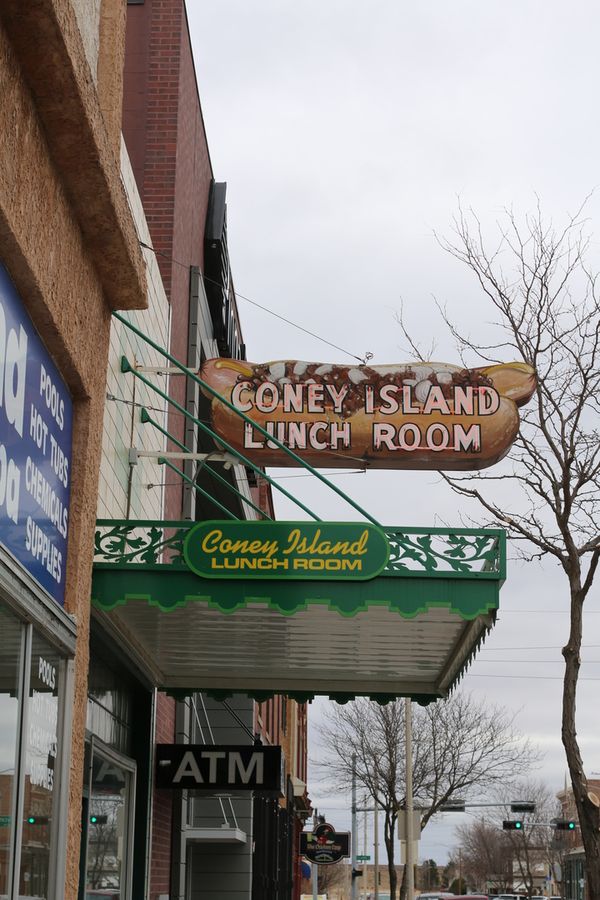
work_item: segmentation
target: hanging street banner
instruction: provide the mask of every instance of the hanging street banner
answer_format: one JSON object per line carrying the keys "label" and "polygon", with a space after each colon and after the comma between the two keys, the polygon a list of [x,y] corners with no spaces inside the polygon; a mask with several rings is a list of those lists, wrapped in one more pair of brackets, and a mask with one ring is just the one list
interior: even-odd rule
{"label": "hanging street banner", "polygon": [[368,580],[376,577],[386,566],[389,556],[389,544],[383,531],[372,525],[359,522],[354,523],[262,521],[203,521],[192,527],[186,536],[183,550],[186,563],[193,572],[206,578],[327,580],[334,579]]}
{"label": "hanging street banner", "polygon": [[311,832],[301,832],[300,837],[300,854],[312,862],[319,865],[327,865],[336,863],[350,856],[350,832],[338,833],[329,823],[321,823]]}
{"label": "hanging street banner", "polygon": [[0,543],[58,604],[64,605],[64,596],[71,474],[72,402],[67,386],[37,333],[7,272],[0,263]]}
{"label": "hanging street banner", "polygon": [[156,788],[179,790],[190,789],[208,792],[252,791],[283,797],[284,772],[281,747],[257,745],[225,745],[157,744],[156,749]]}
{"label": "hanging street banner", "polygon": [[315,467],[461,470],[488,468],[506,455],[519,430],[518,407],[528,402],[537,387],[534,368],[520,361],[468,369],[447,363],[421,362],[385,366],[325,364],[286,360],[255,364],[244,361],[218,358],[205,361],[199,377],[227,403],[205,390],[211,401],[212,430],[258,465],[293,466],[301,464],[278,446],[275,440]]}

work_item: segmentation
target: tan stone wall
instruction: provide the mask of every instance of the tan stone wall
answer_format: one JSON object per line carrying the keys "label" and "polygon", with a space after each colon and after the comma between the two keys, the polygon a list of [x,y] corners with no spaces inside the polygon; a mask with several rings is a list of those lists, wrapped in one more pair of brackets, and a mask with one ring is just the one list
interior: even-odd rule
{"label": "tan stone wall", "polygon": [[[33,0],[25,4],[20,0],[1,0],[0,5],[0,23],[6,30],[20,74],[46,138],[47,148],[66,191],[83,236],[86,248],[101,281],[107,304],[114,309],[137,309],[146,307],[145,273],[142,256],[120,175],[120,142],[108,126],[103,109],[121,86],[120,55],[124,37],[117,32],[105,45],[106,54],[114,54],[112,75],[96,85],[92,78],[71,0]],[[14,128],[19,126],[19,113],[15,109],[2,124],[11,140]],[[19,181],[16,191],[22,202],[28,202],[27,182]],[[108,15],[113,4],[123,4],[126,0],[105,0]],[[44,214],[44,209],[37,209],[34,216]]]}
{"label": "tan stone wall", "polygon": [[99,39],[97,69],[97,77],[100,105],[109,138],[118,156],[120,152],[122,121],[123,79],[127,9],[126,0],[102,0],[99,24]]}
{"label": "tan stone wall", "polygon": [[[73,445],[69,541],[66,575],[66,610],[76,617],[77,635],[69,796],[66,887],[63,900],[73,900],[77,897],[83,756],[86,712],[91,575],[111,318],[110,307],[145,305],[145,279],[140,251],[117,165],[110,160],[109,141],[98,106],[80,62],[83,50],[72,26],[72,10],[66,0],[38,0],[30,5],[3,0],[0,6],[0,260],[7,267],[19,294],[45,344],[66,381],[74,401]],[[42,26],[49,46],[35,40]]]}
{"label": "tan stone wall", "polygon": [[50,157],[32,100],[21,78],[18,65],[4,32],[0,27],[0,121],[15,121],[14,129],[0,128],[0,259],[5,264],[32,319],[68,385],[75,400],[70,521],[65,607],[77,619],[78,639],[75,663],[75,690],[68,835],[69,885],[65,898],[76,897],[77,867],[72,862],[78,858],[84,734],[87,692],[89,603],[99,454],[110,318],[96,272],[87,256],[80,231]]}

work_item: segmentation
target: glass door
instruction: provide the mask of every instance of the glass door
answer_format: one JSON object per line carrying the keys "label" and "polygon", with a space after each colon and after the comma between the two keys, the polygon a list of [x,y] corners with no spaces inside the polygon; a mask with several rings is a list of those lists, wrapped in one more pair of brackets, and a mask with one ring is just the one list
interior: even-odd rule
{"label": "glass door", "polygon": [[102,897],[106,900],[129,900],[131,893],[133,847],[133,818],[135,802],[135,787],[136,769],[134,761],[110,749],[96,738],[92,737],[86,747],[86,759],[88,767],[88,779],[84,789],[82,831],[82,869],[80,900]]}

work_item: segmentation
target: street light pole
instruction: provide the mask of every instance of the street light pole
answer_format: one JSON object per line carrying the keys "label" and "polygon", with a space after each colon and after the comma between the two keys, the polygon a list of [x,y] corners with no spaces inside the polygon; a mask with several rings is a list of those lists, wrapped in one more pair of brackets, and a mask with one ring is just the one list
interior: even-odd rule
{"label": "street light pole", "polygon": [[357,880],[353,875],[356,865],[356,850],[358,837],[357,832],[357,789],[356,766],[356,754],[352,754],[352,786],[351,829],[352,829],[351,838],[351,900],[357,900]]}
{"label": "street light pole", "polygon": [[413,795],[412,750],[412,709],[411,700],[408,696],[405,700],[405,759],[406,781],[406,802],[405,806],[406,824],[406,879],[407,887],[406,900],[414,900],[414,854],[413,831]]}
{"label": "street light pole", "polygon": [[[318,867],[317,863],[313,861],[312,864],[311,875],[312,873],[312,888],[313,900],[318,900]],[[313,817],[313,831],[317,828],[318,822],[318,811],[315,807]]]}
{"label": "street light pole", "polygon": [[378,791],[378,781],[375,775],[374,792],[375,796],[374,797],[374,896],[375,900],[379,900],[379,818],[377,797]]}

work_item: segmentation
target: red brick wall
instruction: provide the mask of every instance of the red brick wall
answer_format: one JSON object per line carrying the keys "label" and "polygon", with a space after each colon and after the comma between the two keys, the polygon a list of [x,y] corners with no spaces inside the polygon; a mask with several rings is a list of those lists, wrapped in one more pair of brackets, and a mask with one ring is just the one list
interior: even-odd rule
{"label": "red brick wall", "polygon": [[[186,362],[189,306],[189,270],[191,265],[203,268],[203,238],[212,171],[198,94],[183,0],[147,0],[144,4],[128,6],[123,113],[123,132],[141,196],[165,288],[171,305],[172,335],[170,351],[181,361]],[[167,792],[155,792],[153,804],[150,897],[170,893],[172,802]],[[173,742],[175,734],[175,702],[160,694],[156,722],[156,742]],[[166,490],[165,519],[181,519],[182,487],[173,485]],[[185,430],[182,414],[174,412],[169,419],[169,431],[181,439]],[[173,378],[169,388],[171,396],[184,405],[185,380]]]}
{"label": "red brick wall", "polygon": [[[187,355],[190,266],[203,267],[203,245],[206,214],[212,177],[212,169],[199,99],[188,29],[183,0],[147,0],[143,5],[129,5],[124,92],[123,131],[142,198],[154,247],[157,253],[164,285],[171,304],[172,328],[171,353],[185,363]],[[183,487],[170,485],[166,492],[165,518],[181,519]],[[169,393],[180,404],[185,405],[185,387],[183,379],[172,378]],[[184,432],[183,416],[175,411],[169,419],[169,431],[181,440]]]}
{"label": "red brick wall", "polygon": [[123,131],[143,202],[166,291],[170,294],[173,246],[177,127],[179,98],[179,78],[183,17],[182,0],[149,0],[145,4],[128,6],[123,113]]}
{"label": "red brick wall", "polygon": [[[179,99],[177,122],[177,153],[174,188],[173,258],[171,277],[172,332],[171,351],[176,358],[186,362],[188,335],[190,265],[204,269],[203,245],[206,215],[212,176],[212,171],[199,101],[187,23],[184,18],[181,45]],[[167,519],[180,517],[183,491],[175,487],[167,497]],[[180,404],[185,405],[185,379],[178,378],[171,380],[170,393]],[[184,424],[181,415],[171,417],[169,430],[182,439]],[[170,0],[177,5],[182,0]]]}

